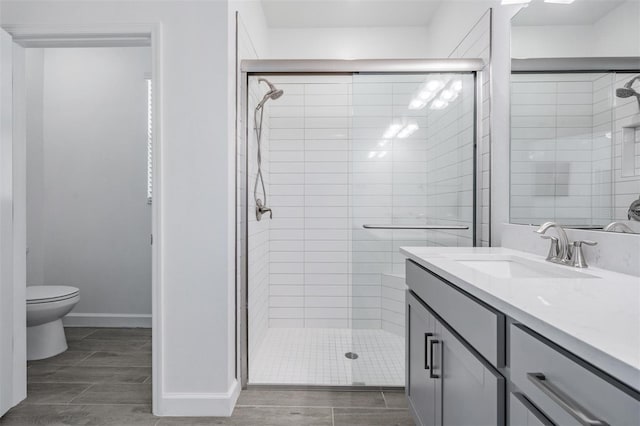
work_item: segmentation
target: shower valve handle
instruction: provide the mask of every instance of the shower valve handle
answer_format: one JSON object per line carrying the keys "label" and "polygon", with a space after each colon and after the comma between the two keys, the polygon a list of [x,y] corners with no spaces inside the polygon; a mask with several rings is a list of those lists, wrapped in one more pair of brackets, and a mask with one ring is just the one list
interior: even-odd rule
{"label": "shower valve handle", "polygon": [[263,215],[268,212],[269,214],[269,218],[272,219],[273,217],[272,210],[264,205],[261,199],[257,199],[256,202],[256,217],[257,221],[261,220]]}

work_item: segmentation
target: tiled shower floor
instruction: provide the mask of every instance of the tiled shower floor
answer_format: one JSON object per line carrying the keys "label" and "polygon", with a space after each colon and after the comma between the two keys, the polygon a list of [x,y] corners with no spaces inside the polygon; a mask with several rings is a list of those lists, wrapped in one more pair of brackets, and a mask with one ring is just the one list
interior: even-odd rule
{"label": "tiled shower floor", "polygon": [[[267,330],[264,340],[249,361],[249,384],[284,384],[338,386],[366,385],[371,386],[404,386],[404,338],[383,330],[358,329],[284,328],[272,328]],[[359,358],[352,360],[345,357],[346,352],[356,352]]]}

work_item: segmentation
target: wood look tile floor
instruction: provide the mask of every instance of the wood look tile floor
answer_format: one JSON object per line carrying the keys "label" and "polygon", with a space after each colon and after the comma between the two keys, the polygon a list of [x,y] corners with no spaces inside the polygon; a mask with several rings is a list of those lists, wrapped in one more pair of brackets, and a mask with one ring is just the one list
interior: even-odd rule
{"label": "wood look tile floor", "polygon": [[27,399],[0,418],[0,426],[24,425],[71,426],[79,425],[106,426],[234,425],[239,426],[296,426],[300,425],[329,426],[410,426],[414,425],[406,407],[406,400],[401,392],[388,392],[261,390],[250,389],[242,392],[232,416],[227,418],[211,417],[154,417],[151,412],[151,331],[146,329],[66,328],[69,351],[50,359],[28,363],[28,392]]}

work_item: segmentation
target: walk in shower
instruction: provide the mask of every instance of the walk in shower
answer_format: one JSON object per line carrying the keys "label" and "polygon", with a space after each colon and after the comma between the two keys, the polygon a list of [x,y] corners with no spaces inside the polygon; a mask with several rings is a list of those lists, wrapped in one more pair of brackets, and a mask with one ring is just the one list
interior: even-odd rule
{"label": "walk in shower", "polygon": [[405,345],[404,258],[399,252],[400,246],[472,246],[475,242],[475,199],[476,79],[482,62],[471,60],[382,62],[378,61],[247,61],[243,63],[238,161],[238,243],[241,322],[242,369],[244,385],[404,386]]}

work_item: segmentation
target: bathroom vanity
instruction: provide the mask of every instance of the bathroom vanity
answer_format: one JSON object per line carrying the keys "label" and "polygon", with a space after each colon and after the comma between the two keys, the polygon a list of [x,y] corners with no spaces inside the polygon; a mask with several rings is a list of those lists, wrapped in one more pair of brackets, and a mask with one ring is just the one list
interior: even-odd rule
{"label": "bathroom vanity", "polygon": [[640,278],[595,268],[581,270],[547,262],[542,257],[504,248],[416,248],[400,249],[406,257],[407,349],[406,390],[410,410],[417,425],[640,425]]}

